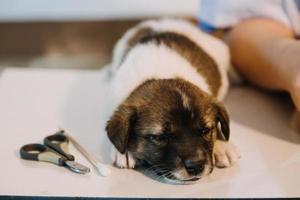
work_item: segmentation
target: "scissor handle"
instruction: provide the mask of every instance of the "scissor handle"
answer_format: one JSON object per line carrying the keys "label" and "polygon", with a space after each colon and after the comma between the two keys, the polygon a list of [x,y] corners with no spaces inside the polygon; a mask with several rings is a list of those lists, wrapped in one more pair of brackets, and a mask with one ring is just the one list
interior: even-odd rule
{"label": "scissor handle", "polygon": [[44,145],[35,143],[33,144],[29,144],[22,146],[20,150],[20,154],[21,158],[28,160],[33,160],[49,162],[56,164],[60,166],[64,166],[67,159],[64,157],[58,154],[49,148],[48,148]]}
{"label": "scissor handle", "polygon": [[67,160],[74,161],[74,156],[69,153],[68,150],[68,145],[69,141],[67,137],[64,135],[63,134],[64,130],[60,131],[55,134],[48,136],[44,139],[44,144],[50,147],[57,152],[61,154],[67,158]]}

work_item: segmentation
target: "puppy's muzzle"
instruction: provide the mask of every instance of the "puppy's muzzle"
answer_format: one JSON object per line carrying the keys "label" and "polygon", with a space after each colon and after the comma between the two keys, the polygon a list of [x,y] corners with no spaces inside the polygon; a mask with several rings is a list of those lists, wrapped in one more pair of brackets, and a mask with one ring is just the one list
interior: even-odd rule
{"label": "puppy's muzzle", "polygon": [[187,159],[183,161],[184,166],[189,175],[194,176],[198,175],[198,174],[202,173],[205,167],[205,162],[206,164],[205,160],[191,160]]}

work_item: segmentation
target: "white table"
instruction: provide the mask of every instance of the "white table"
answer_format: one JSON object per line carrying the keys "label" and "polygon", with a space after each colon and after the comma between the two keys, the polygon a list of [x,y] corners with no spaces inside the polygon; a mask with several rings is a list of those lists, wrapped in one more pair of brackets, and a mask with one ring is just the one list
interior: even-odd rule
{"label": "white table", "polygon": [[71,147],[71,151],[75,156],[77,161],[90,167],[93,171],[88,175],[81,175],[73,173],[64,168],[47,163],[21,160],[18,151],[23,144],[34,142],[41,142],[45,136],[54,133],[60,126],[69,130],[87,149],[105,162],[109,161],[103,141],[103,129],[105,122],[101,119],[102,103],[105,96],[101,93],[106,86],[102,71],[60,70],[5,68],[0,74],[0,133],[1,137],[0,154],[0,195],[60,196],[101,197],[300,197],[300,134],[291,130],[289,126],[292,110],[290,103],[280,97],[264,93],[248,87],[238,87],[231,89],[226,102],[231,118],[232,141],[240,148],[242,156],[238,164],[233,167],[225,169],[215,169],[211,175],[202,179],[199,183],[191,185],[170,185],[158,182],[147,177],[141,173],[133,170],[127,170],[113,169],[111,176],[104,178],[98,175],[91,166],[75,149]]}

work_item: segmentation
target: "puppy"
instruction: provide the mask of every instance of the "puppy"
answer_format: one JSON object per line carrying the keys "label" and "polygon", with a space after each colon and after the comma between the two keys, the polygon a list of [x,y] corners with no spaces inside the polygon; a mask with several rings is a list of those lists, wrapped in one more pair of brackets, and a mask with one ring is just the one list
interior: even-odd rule
{"label": "puppy", "polygon": [[106,132],[113,146],[113,158],[115,165],[121,168],[133,168],[137,166],[144,166],[168,182],[175,183],[185,183],[195,181],[212,172],[214,166],[221,167],[229,167],[237,161],[239,154],[235,146],[228,142],[230,133],[228,114],[220,101],[224,98],[228,89],[227,71],[229,67],[229,54],[227,46],[221,41],[207,34],[202,32],[191,24],[182,20],[163,19],[146,21],[129,30],[118,42],[114,50],[109,93],[110,118],[106,126]]}

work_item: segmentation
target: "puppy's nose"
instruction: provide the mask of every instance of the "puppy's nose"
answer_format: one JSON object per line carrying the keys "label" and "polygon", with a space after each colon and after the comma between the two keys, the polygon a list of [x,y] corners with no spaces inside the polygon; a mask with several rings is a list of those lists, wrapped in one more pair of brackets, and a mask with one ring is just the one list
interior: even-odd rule
{"label": "puppy's nose", "polygon": [[184,163],[184,165],[187,171],[190,175],[197,175],[203,171],[203,169],[204,171],[205,161],[200,160],[196,161],[189,160],[185,160]]}

